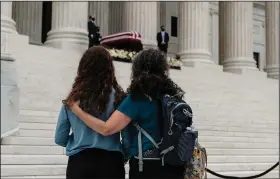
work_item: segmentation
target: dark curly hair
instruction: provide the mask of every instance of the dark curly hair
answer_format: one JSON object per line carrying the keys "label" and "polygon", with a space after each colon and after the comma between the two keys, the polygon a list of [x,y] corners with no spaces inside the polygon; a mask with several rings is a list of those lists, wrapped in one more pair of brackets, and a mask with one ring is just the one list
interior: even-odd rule
{"label": "dark curly hair", "polygon": [[63,102],[65,104],[69,100],[75,101],[80,100],[80,103],[83,110],[91,114],[100,114],[107,110],[106,109],[112,89],[112,86],[115,90],[115,99],[114,106],[116,107],[122,101],[125,96],[125,94],[123,90],[118,83],[115,76],[115,71],[111,55],[109,53],[104,47],[99,46],[95,46],[88,49],[83,55],[80,61],[76,77],[71,90],[67,97]]}
{"label": "dark curly hair", "polygon": [[157,50],[151,49],[147,49],[149,50],[144,50],[139,53],[134,59],[132,67],[131,83],[127,90],[128,93],[131,93],[132,97],[146,95],[154,99],[159,95],[168,94],[172,96],[177,95],[179,98],[183,98],[184,92],[180,87],[169,78],[169,64],[168,66],[166,55],[161,52]]}

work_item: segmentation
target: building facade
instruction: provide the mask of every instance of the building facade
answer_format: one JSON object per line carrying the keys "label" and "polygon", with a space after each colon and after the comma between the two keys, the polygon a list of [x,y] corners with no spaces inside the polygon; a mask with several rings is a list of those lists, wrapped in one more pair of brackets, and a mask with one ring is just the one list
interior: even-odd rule
{"label": "building facade", "polygon": [[278,78],[279,74],[279,16],[279,2],[162,2],[47,2],[15,2],[5,3],[1,11],[1,25],[7,26],[6,30],[29,36],[29,43],[40,45],[50,46],[58,48],[86,48],[88,43],[87,30],[87,19],[89,14],[96,18],[96,23],[101,29],[101,34],[104,36],[115,33],[134,30],[140,32],[143,37],[143,43],[145,47],[156,47],[156,34],[160,29],[161,24],[166,26],[166,30],[170,36],[170,40],[168,52],[171,55],[179,54],[185,66],[194,66],[202,64],[213,65],[222,65],[225,72],[241,73],[249,70],[266,72],[269,78]]}

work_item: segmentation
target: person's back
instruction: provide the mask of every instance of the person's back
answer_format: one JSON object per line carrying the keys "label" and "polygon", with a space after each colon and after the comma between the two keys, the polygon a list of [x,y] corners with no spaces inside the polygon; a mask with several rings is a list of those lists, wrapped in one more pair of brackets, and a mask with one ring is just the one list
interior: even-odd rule
{"label": "person's back", "polygon": [[[122,147],[120,141],[120,135],[119,133],[109,136],[103,136],[96,132],[91,129],[83,122],[64,104],[63,104],[60,112],[57,126],[55,136],[55,143],[61,146],[66,147],[66,156],[70,156],[74,155],[83,150],[89,148],[95,148],[107,150],[112,151],[122,151]],[[113,88],[110,95],[110,99],[105,112],[100,115],[96,116],[105,121],[108,120],[110,116],[115,109],[114,108],[115,96],[114,98],[115,92]],[[71,128],[71,134],[69,134]]]}
{"label": "person's back", "polygon": [[[184,94],[183,90],[174,83],[168,76],[168,65],[166,61],[166,56],[157,50],[147,50],[140,53],[134,60],[132,70],[132,81],[128,89],[128,95],[120,105],[117,110],[129,117],[132,121],[124,130],[123,135],[123,140],[125,153],[130,159],[130,178],[183,178],[184,168],[167,165],[162,166],[162,162],[159,158],[159,151],[154,145],[145,135],[141,136],[143,142],[139,144],[139,133],[137,129],[132,123],[136,123],[151,136],[155,143],[159,144],[161,139],[161,130],[160,125],[161,121],[161,111],[157,97],[158,97],[164,94],[168,94],[172,96],[179,93]],[[140,171],[139,165],[141,161],[139,158],[139,148],[142,148],[144,161],[143,162],[143,171]]]}
{"label": "person's back", "polygon": [[[147,97],[143,96],[140,96],[134,97],[130,94],[128,94],[128,95],[122,103],[118,108],[119,111],[121,111],[129,116],[136,121],[155,139],[157,143],[161,139],[158,127],[158,114],[156,111],[158,110],[158,106],[156,102],[154,101],[150,101]],[[126,156],[136,156],[138,153],[138,132],[131,122],[125,129],[122,133],[123,139],[123,145],[125,152]],[[154,147],[152,143],[145,137],[143,139],[143,151],[148,150]],[[128,109],[128,106],[132,106],[130,107]]]}
{"label": "person's back", "polygon": [[55,136],[55,143],[66,148],[66,155],[69,157],[66,174],[66,179],[99,178],[125,178],[125,174],[123,162],[123,153],[120,141],[120,137],[119,133],[105,137],[96,132],[91,129],[74,114],[66,104],[68,101],[79,100],[82,109],[106,122],[110,116],[122,99],[123,99],[124,93],[122,89],[118,84],[116,80],[112,58],[107,50],[103,47],[97,46],[88,49],[83,55],[79,65],[77,75],[71,90],[63,103],[59,116]]}
{"label": "person's back", "polygon": [[[122,136],[125,155],[129,160],[129,179],[138,178],[146,179],[155,178],[177,178],[184,179],[184,166],[173,166],[166,164],[162,165],[160,158],[159,150],[152,143],[159,143],[162,136],[160,128],[161,119],[159,115],[158,106],[156,101],[157,97],[167,94],[171,96],[178,95],[181,99],[184,93],[182,89],[169,78],[168,71],[169,67],[165,55],[157,50],[149,49],[141,52],[134,58],[132,68],[131,83],[128,89],[127,88],[128,95],[117,108],[117,109],[106,122],[89,114],[80,108],[77,100],[68,103],[72,111],[84,122],[92,129],[105,136],[114,134],[122,130]],[[142,129],[144,129],[153,139],[149,140],[147,135],[143,135],[137,131]],[[138,159],[142,157],[144,161]],[[138,124],[141,128],[137,128]],[[137,149],[142,149],[141,152]]]}

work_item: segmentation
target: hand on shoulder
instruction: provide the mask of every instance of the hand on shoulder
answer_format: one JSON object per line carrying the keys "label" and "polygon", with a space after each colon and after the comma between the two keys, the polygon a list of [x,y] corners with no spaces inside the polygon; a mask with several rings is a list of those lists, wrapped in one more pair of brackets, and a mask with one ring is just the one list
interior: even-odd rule
{"label": "hand on shoulder", "polygon": [[67,103],[67,105],[71,110],[73,112],[76,114],[82,109],[79,107],[80,103],[80,100],[74,101],[69,101],[71,100],[67,101],[66,105]]}

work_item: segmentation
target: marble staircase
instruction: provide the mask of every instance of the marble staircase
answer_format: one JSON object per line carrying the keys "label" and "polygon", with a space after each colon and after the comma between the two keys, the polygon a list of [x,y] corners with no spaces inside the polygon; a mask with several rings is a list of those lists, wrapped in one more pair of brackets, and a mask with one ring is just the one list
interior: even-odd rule
{"label": "marble staircase", "polygon": [[[194,110],[194,122],[199,131],[199,139],[201,144],[206,147],[208,154],[208,167],[212,170],[222,174],[237,176],[247,176],[260,173],[272,166],[279,160],[279,85],[278,80],[269,79],[262,75],[256,75],[257,72],[240,75],[223,72],[215,67],[204,67],[184,68],[180,70],[171,70],[170,75],[186,92],[186,100]],[[36,178],[65,178],[67,159],[64,148],[55,145],[53,137],[61,102],[69,90],[74,78],[81,53],[40,46],[28,45],[26,49],[22,49],[16,54],[18,74],[18,80],[20,91],[20,112],[19,125],[20,129],[15,135],[4,138],[1,142],[1,178],[5,179]],[[116,73],[119,81],[124,88],[128,87],[129,81],[131,64],[115,62]],[[279,178],[279,168],[278,168],[262,178]],[[217,178],[210,175],[208,178]]]}

